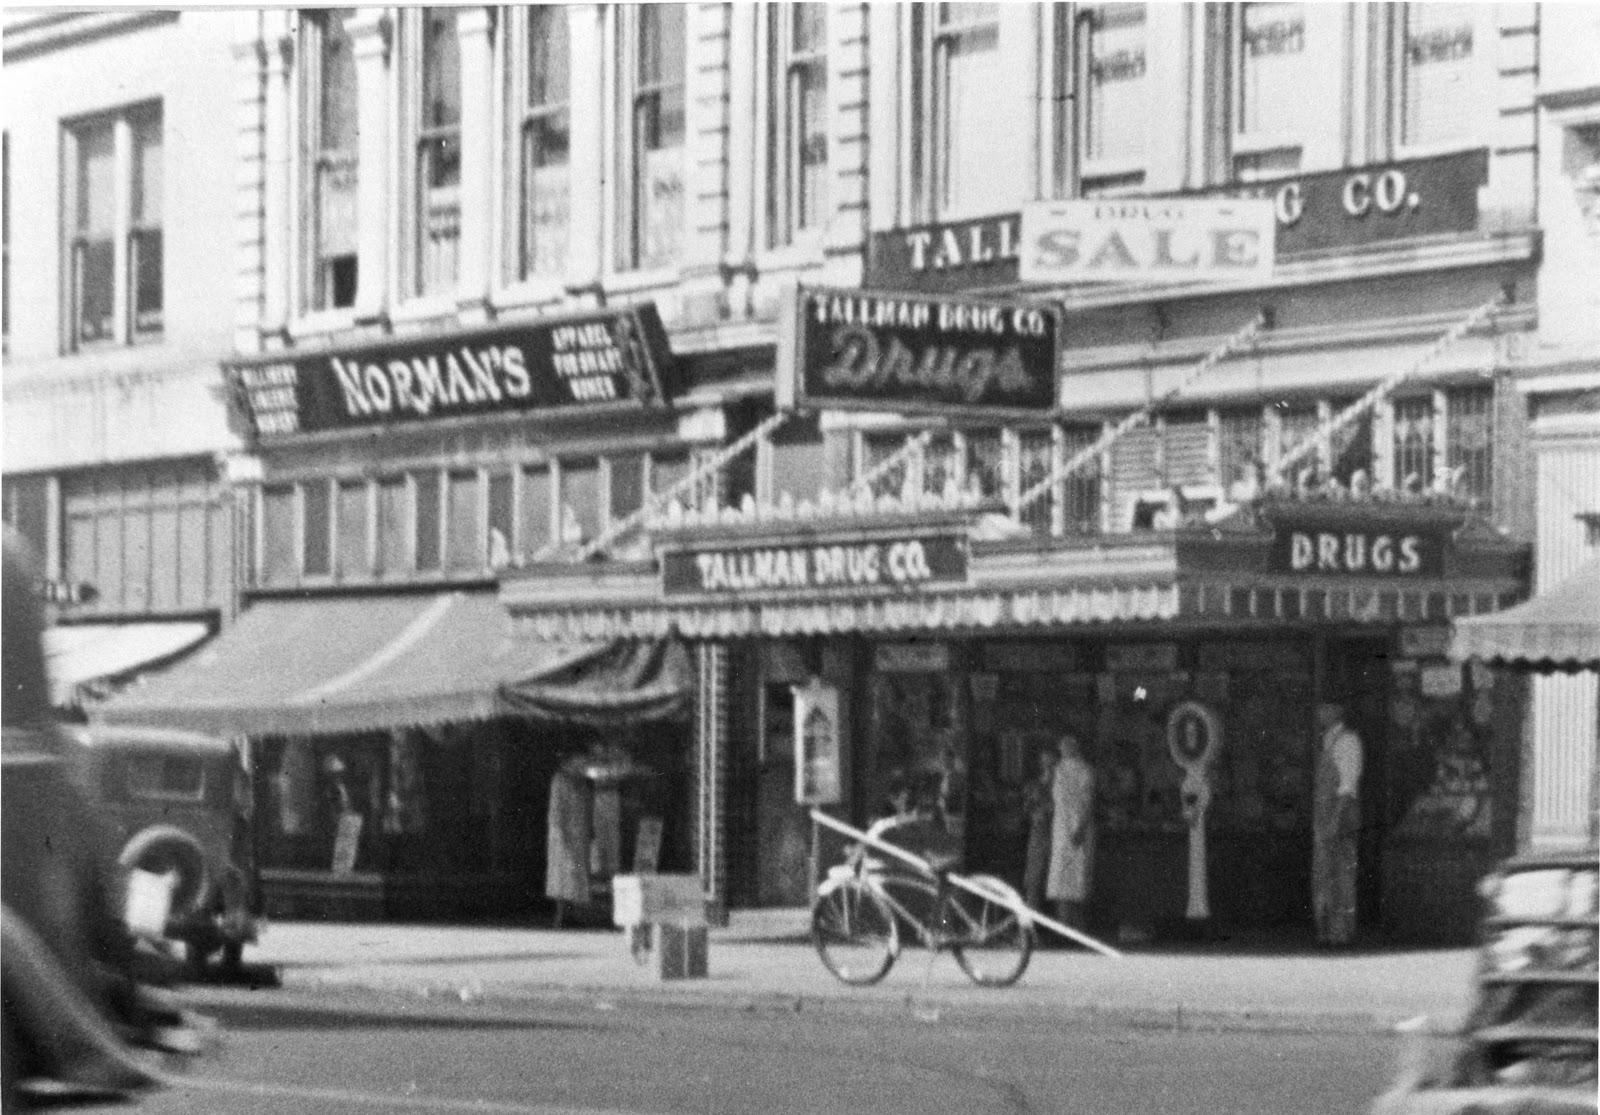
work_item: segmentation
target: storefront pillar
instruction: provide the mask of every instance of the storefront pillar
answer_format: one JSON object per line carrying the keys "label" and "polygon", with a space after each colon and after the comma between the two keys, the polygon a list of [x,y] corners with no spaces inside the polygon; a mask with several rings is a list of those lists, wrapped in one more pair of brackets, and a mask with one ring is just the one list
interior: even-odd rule
{"label": "storefront pillar", "polygon": [[729,710],[727,646],[720,644],[700,644],[696,649],[695,755],[694,851],[696,870],[710,899],[713,924],[725,924],[727,905],[727,875],[724,826]]}

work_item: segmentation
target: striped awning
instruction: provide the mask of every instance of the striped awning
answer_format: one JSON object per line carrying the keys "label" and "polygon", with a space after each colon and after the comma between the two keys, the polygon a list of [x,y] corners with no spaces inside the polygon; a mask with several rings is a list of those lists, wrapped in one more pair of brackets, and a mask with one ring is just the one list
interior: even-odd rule
{"label": "striped awning", "polygon": [[1519,605],[1491,615],[1462,620],[1455,624],[1449,649],[1450,658],[1459,661],[1476,659],[1546,671],[1600,670],[1600,560],[1586,565],[1565,581]]}

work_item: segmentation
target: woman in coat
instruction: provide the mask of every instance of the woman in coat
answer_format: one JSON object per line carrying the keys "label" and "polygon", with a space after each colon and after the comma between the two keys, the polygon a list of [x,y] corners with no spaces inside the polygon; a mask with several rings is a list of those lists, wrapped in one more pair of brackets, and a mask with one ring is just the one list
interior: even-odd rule
{"label": "woman in coat", "polygon": [[1056,902],[1059,920],[1075,929],[1082,926],[1085,905],[1091,887],[1095,839],[1094,816],[1095,777],[1093,769],[1084,758],[1077,738],[1067,733],[1059,741],[1059,759],[1050,785],[1053,810],[1050,866],[1045,895]]}

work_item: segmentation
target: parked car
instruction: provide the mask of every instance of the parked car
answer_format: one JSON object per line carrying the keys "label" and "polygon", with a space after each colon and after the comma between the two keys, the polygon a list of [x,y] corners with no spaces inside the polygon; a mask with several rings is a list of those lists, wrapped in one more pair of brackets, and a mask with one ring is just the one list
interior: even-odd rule
{"label": "parked car", "polygon": [[226,739],[192,732],[120,726],[96,725],[74,731],[83,749],[85,785],[112,832],[122,869],[172,877],[171,898],[163,935],[183,945],[191,974],[203,974],[216,957],[224,972],[237,973],[244,946],[257,940],[261,892],[251,841],[251,784],[237,749]]}
{"label": "parked car", "polygon": [[1600,1107],[1597,1097],[1597,938],[1600,934],[1597,905],[1597,851],[1531,855],[1513,858],[1483,881],[1484,907],[1475,1003],[1461,1032],[1445,1040],[1430,1038],[1423,1026],[1407,1037],[1398,1083],[1375,1103],[1372,1115],[1510,1115],[1593,1115]]}
{"label": "parked car", "polygon": [[28,1097],[32,1083],[98,1095],[125,1095],[156,1079],[132,1043],[154,1037],[157,1028],[175,1021],[153,1008],[134,980],[135,950],[119,916],[117,874],[106,835],[76,776],[74,743],[52,720],[34,579],[16,540],[8,532],[4,541],[3,615],[0,619],[4,697],[0,702],[0,840],[5,865],[0,877],[0,1054],[0,1107],[9,1110]]}

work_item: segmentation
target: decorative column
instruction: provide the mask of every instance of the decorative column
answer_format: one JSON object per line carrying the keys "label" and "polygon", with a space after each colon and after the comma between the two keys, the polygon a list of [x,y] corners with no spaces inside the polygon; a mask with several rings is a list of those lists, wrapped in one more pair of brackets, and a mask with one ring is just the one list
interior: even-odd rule
{"label": "decorative column", "polygon": [[264,68],[263,113],[265,123],[262,196],[264,222],[260,332],[264,338],[272,334],[281,337],[286,333],[291,311],[290,288],[299,286],[291,279],[292,261],[298,257],[295,245],[300,225],[291,212],[293,162],[291,136],[294,111],[289,90],[294,63],[295,39],[287,30],[268,43],[263,53]]}
{"label": "decorative column", "polygon": [[615,68],[607,62],[602,7],[597,4],[574,4],[567,9],[570,37],[571,65],[568,242],[565,284],[571,294],[592,294],[598,291],[602,269],[602,216],[607,189],[615,189],[605,168],[604,127],[608,110],[615,106],[607,94],[607,75]]}
{"label": "decorative column", "polygon": [[462,89],[460,209],[460,240],[457,281],[458,305],[466,322],[488,319],[493,262],[495,154],[494,99],[496,68],[494,64],[495,9],[487,7],[461,8],[457,20]]}
{"label": "decorative column", "polygon": [[695,803],[693,815],[695,867],[703,890],[710,896],[714,924],[727,924],[727,873],[725,857],[724,802],[729,706],[727,648],[723,644],[707,643],[695,647],[697,681],[695,707]]}
{"label": "decorative column", "polygon": [[386,316],[391,275],[391,232],[388,219],[392,171],[390,160],[389,66],[394,25],[384,10],[361,8],[347,21],[357,73],[359,144],[358,278],[354,312],[358,322],[378,322]]}

